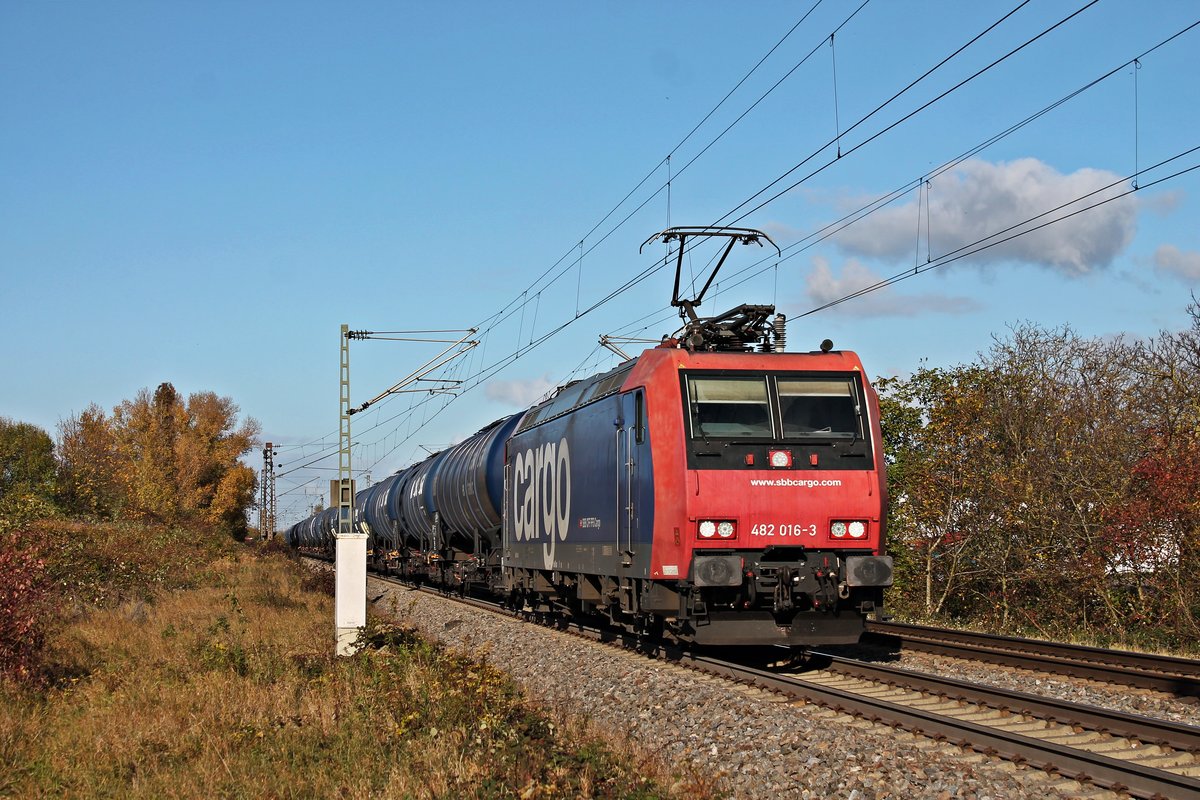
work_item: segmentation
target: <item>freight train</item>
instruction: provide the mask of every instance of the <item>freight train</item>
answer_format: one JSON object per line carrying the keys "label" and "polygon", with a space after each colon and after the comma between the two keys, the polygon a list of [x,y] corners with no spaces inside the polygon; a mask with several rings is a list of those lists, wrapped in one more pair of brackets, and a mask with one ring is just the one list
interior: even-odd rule
{"label": "freight train", "polygon": [[[886,490],[878,400],[855,353],[834,350],[828,340],[815,352],[786,353],[783,318],[770,306],[743,305],[713,317],[701,317],[695,310],[735,242],[761,244],[766,235],[751,229],[671,228],[655,236],[679,243],[674,300],[686,322],[679,334],[603,373],[560,387],[551,397],[520,413],[497,420],[467,439],[393,475],[356,495],[354,528],[368,534],[370,567],[378,571],[464,590],[485,590],[505,598],[511,607],[572,617],[600,616],[632,632],[703,645],[780,645],[793,647],[858,641],[867,615],[881,613],[883,589],[891,583],[893,561],[884,553]],[[729,242],[709,281],[694,300],[679,299],[679,275],[686,243],[696,237],[725,237]],[[289,528],[288,544],[310,554],[332,557],[338,510],[333,507]]]}

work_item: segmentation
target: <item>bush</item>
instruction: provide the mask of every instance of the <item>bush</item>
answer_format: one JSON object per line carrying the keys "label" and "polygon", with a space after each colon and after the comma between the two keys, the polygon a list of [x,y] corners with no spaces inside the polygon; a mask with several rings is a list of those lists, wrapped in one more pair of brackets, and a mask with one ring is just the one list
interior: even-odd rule
{"label": "bush", "polygon": [[105,606],[127,600],[150,600],[158,589],[190,588],[204,583],[207,570],[215,559],[236,552],[237,546],[217,529],[203,526],[186,527],[130,522],[92,523],[44,520],[31,524],[31,532],[45,542],[45,557],[48,573],[56,589],[63,593],[63,603],[84,607]]}
{"label": "bush", "polygon": [[38,541],[19,529],[0,533],[0,575],[4,575],[0,587],[0,676],[21,679],[26,679],[35,673],[45,644],[49,625],[48,580],[45,563],[38,553]]}
{"label": "bush", "polygon": [[[133,523],[96,523],[30,518],[46,511],[45,503],[29,503],[16,508],[17,513],[0,518],[0,665],[0,675],[25,681],[52,680],[57,667],[44,663],[44,648],[53,628],[72,615],[63,611],[75,608],[77,615],[96,608],[111,607],[124,602],[153,602],[158,591],[186,588],[212,583],[218,577],[211,571],[215,560],[236,550],[236,545],[215,528],[185,528]],[[53,590],[56,603],[49,602]]]}
{"label": "bush", "polygon": [[40,663],[49,628],[51,610],[48,600],[50,579],[44,557],[45,549],[43,540],[31,527],[31,519],[54,516],[55,510],[45,497],[25,491],[14,491],[0,498],[0,576],[4,577],[0,585],[0,676],[25,680],[35,673]]}
{"label": "bush", "polygon": [[287,545],[281,536],[275,536],[257,545],[257,554],[264,557],[271,556],[284,556],[290,558],[296,557],[296,551]]}
{"label": "bush", "polygon": [[332,569],[325,569],[317,568],[309,571],[304,578],[302,585],[303,590],[323,594],[333,598],[336,594],[336,572]]}
{"label": "bush", "polygon": [[[711,795],[681,781],[675,793],[663,788],[670,775],[654,761],[576,737],[570,728],[525,701],[515,685],[492,666],[447,652],[408,629],[371,622],[359,653],[346,659],[333,656],[332,601],[299,588],[308,570],[280,558],[256,558],[241,547],[234,556],[209,563],[206,584],[196,589],[158,593],[154,604],[132,602],[96,610],[55,630],[51,645],[70,671],[52,691],[39,692],[0,682],[0,797],[105,797],[142,798],[279,797],[540,798],[585,797],[637,800],[666,796],[702,799]],[[660,781],[645,776],[657,769]]]}

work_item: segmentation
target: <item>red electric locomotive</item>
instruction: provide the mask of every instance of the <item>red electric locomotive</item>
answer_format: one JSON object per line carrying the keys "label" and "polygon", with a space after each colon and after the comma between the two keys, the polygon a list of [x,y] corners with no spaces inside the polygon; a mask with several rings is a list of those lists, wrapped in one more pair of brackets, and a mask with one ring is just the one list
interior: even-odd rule
{"label": "red electric locomotive", "polygon": [[[785,353],[782,315],[769,322],[772,306],[741,306],[711,319],[695,314],[705,290],[694,300],[678,299],[679,265],[673,301],[691,318],[680,335],[607,373],[565,387],[553,398],[527,412],[507,443],[501,560],[503,588],[521,605],[582,613],[601,613],[629,628],[702,644],[772,644],[794,646],[858,641],[866,614],[881,610],[883,588],[891,584],[892,562],[883,552],[886,494],[878,402],[856,355],[824,345],[819,353]],[[679,241],[680,260],[689,236],[728,237],[721,263],[736,242],[761,244],[766,235],[746,229],[675,229],[655,235]]]}

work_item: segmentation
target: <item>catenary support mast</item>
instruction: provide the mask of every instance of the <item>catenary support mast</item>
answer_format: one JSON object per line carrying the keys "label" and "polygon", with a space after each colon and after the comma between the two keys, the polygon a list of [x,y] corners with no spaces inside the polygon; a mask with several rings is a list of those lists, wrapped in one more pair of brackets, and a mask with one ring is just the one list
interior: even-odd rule
{"label": "catenary support mast", "polygon": [[261,478],[259,529],[259,537],[264,541],[274,537],[276,525],[276,496],[275,465],[274,458],[278,453],[274,450],[272,442],[267,442],[263,450],[264,461]]}
{"label": "catenary support mast", "polygon": [[355,653],[357,640],[366,623],[366,582],[367,534],[354,530],[354,500],[355,494],[351,463],[349,345],[350,335],[348,325],[340,325],[339,427],[339,478],[331,487],[331,499],[336,501],[338,510],[337,529],[335,536],[335,556],[336,560],[335,599],[336,651],[339,656]]}
{"label": "catenary support mast", "polygon": [[[366,623],[366,583],[368,534],[355,526],[355,490],[351,462],[351,446],[350,417],[390,395],[409,392],[452,393],[460,381],[426,378],[430,373],[463,355],[479,343],[467,339],[477,330],[457,331],[395,331],[389,332],[351,331],[347,324],[340,327],[339,428],[339,478],[331,483],[331,501],[337,504],[338,518],[335,536],[336,576],[335,585],[335,619],[338,655],[352,655],[357,648],[356,642]],[[373,338],[399,341],[438,342],[449,344],[444,350],[417,370],[376,397],[356,408],[350,406],[349,340]],[[437,334],[442,333],[465,333],[462,337],[455,340],[407,337],[416,334]],[[416,389],[410,387],[422,381],[434,386]]]}

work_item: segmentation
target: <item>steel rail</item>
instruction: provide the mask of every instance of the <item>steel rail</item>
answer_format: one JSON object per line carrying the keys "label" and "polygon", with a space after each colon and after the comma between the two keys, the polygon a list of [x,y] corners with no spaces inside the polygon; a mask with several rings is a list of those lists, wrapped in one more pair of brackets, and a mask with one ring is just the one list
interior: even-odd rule
{"label": "steel rail", "polygon": [[999,664],[1153,690],[1187,698],[1200,698],[1200,661],[1182,658],[1099,648],[906,624],[868,621],[864,643],[875,642],[897,644],[902,648]]}
{"label": "steel rail", "polygon": [[1069,726],[1078,726],[1093,731],[1137,740],[1144,743],[1164,746],[1200,755],[1200,727],[1065,701],[1040,695],[1005,689],[831,655],[819,652],[820,659],[827,659],[829,670],[884,684],[909,688],[1004,711],[1027,715]]}

